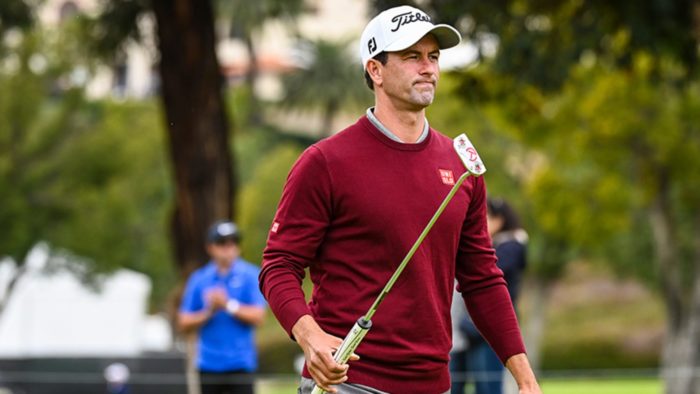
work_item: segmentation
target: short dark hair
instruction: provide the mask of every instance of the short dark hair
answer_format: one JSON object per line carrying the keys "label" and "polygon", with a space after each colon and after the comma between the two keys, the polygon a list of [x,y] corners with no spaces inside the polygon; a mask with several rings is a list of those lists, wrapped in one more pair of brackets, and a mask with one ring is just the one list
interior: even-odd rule
{"label": "short dark hair", "polygon": [[[384,51],[382,51],[376,55],[372,58],[380,62],[382,65],[386,65],[386,64],[388,60],[388,52]],[[370,90],[374,90],[373,83],[373,81],[366,70],[365,71],[364,73],[365,81]]]}
{"label": "short dark hair", "polygon": [[512,231],[521,228],[520,220],[514,209],[502,198],[488,198],[487,203],[488,215],[495,217],[500,217],[504,220],[503,225],[500,231]]}

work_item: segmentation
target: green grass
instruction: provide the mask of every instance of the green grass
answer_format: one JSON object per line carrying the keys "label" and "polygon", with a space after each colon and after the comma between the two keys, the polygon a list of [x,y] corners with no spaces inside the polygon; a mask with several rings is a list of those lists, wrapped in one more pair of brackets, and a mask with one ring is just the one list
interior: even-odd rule
{"label": "green grass", "polygon": [[542,384],[543,392],[547,394],[662,394],[662,385],[660,381],[652,379],[625,380],[609,380],[545,380]]}
{"label": "green grass", "polygon": [[[552,379],[543,381],[542,386],[544,394],[662,394],[662,386],[661,381],[654,379],[622,379],[618,380],[610,379],[585,379],[575,380]],[[293,382],[287,382],[277,381],[258,384],[257,391],[258,394],[292,394],[296,393],[296,384]]]}

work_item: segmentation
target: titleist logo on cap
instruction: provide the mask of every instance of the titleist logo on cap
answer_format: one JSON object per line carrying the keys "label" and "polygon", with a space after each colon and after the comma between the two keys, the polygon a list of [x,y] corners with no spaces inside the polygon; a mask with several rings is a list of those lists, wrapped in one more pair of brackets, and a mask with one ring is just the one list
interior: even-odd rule
{"label": "titleist logo on cap", "polygon": [[432,34],[437,41],[439,49],[451,48],[459,44],[461,38],[459,32],[451,26],[443,24],[434,25],[431,21],[431,17],[421,10],[408,6],[400,6],[385,10],[370,20],[362,33],[360,41],[360,55],[362,63],[365,68],[369,59],[382,52],[396,52],[404,50],[415,44],[428,34]]}
{"label": "titleist logo on cap", "polygon": [[391,31],[395,32],[400,29],[401,26],[418,21],[431,22],[431,18],[427,15],[420,12],[414,12],[416,13],[409,12],[399,14],[393,17],[391,21],[397,23]]}

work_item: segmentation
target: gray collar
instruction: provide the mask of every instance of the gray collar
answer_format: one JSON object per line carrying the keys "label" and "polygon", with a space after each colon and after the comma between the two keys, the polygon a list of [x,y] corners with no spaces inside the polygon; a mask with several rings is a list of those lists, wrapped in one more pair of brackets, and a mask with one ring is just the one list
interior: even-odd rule
{"label": "gray collar", "polygon": [[[402,143],[407,143],[402,141],[392,132],[381,123],[376,117],[373,112],[375,107],[369,107],[366,112],[367,117],[373,125],[385,135],[389,138],[397,142]],[[427,118],[426,118],[424,123],[424,127],[423,131],[415,143],[420,143],[424,141],[427,137],[429,132],[429,126]]]}

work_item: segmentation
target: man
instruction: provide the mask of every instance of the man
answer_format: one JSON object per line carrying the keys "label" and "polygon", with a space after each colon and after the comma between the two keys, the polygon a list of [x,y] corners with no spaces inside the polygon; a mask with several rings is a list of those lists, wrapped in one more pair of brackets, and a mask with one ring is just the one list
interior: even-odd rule
{"label": "man", "polygon": [[[477,324],[518,381],[522,394],[541,393],[526,357],[517,321],[487,233],[484,179],[472,177],[465,182],[427,236],[375,316],[372,327],[348,365],[338,365],[331,356],[353,324],[368,309],[454,183],[466,169],[453,149],[452,140],[429,128],[424,109],[432,103],[439,74],[438,62],[440,50],[457,45],[461,38],[455,29],[446,25],[433,25],[425,12],[404,5],[384,11],[367,24],[361,39],[361,54],[366,80],[375,94],[375,107],[350,127],[306,150],[291,170],[268,238],[260,278],[261,288],[282,326],[304,351],[306,362],[299,393],[310,393],[315,381],[322,389],[335,393],[365,393],[440,394],[449,392],[450,309],[454,278]],[[315,289],[307,306],[300,284],[307,266]]]}
{"label": "man", "polygon": [[265,301],[259,290],[257,278],[260,270],[252,264],[240,258],[240,251],[239,247],[240,235],[236,225],[229,221],[220,221],[212,225],[207,234],[206,249],[211,258],[210,262],[193,273],[187,281],[177,323],[182,331],[191,332],[195,330],[199,333],[197,364],[200,374],[202,394],[253,394],[253,378],[251,374],[257,369],[257,354],[254,338],[254,328],[263,322],[265,311]]}

